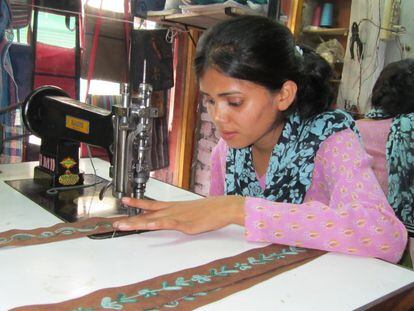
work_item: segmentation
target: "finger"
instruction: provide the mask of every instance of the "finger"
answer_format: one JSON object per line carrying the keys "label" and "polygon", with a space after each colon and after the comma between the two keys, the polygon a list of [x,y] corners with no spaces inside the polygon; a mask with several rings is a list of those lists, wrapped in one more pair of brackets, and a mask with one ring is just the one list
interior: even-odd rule
{"label": "finger", "polygon": [[139,208],[145,210],[151,211],[155,211],[169,207],[171,204],[170,202],[166,202],[150,200],[146,200],[138,199],[127,197],[123,197],[122,199],[122,203],[131,207]]}
{"label": "finger", "polygon": [[141,230],[157,230],[164,229],[179,230],[179,223],[176,219],[160,218],[149,218],[142,216],[136,216],[130,217],[113,223],[113,227],[120,231]]}
{"label": "finger", "polygon": [[113,225],[114,228],[121,231],[140,230],[152,230],[147,228],[148,227],[148,223],[151,223],[151,220],[147,219],[146,215],[137,215],[139,216],[134,216],[114,222]]}

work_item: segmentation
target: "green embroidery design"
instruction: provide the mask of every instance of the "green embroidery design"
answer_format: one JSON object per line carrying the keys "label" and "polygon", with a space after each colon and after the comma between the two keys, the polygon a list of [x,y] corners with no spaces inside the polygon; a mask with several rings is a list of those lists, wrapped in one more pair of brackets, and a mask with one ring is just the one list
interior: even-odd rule
{"label": "green embroidery design", "polygon": [[[162,292],[169,291],[178,291],[186,287],[193,287],[197,284],[204,284],[209,283],[220,277],[227,277],[252,268],[257,265],[265,265],[287,257],[297,255],[306,252],[306,249],[291,246],[276,253],[267,254],[259,254],[256,258],[252,257],[248,257],[246,262],[237,262],[231,267],[224,265],[218,269],[214,268],[210,269],[208,274],[202,275],[197,274],[188,279],[181,277],[177,277],[174,283],[170,284],[166,281],[161,282],[160,287],[155,289],[145,288],[137,290],[136,294],[129,296],[123,293],[119,293],[116,298],[106,297],[101,298],[100,307],[78,307],[72,311],[92,311],[105,309],[108,310],[123,310],[123,307],[127,304],[137,303],[146,299],[157,296]],[[194,293],[164,304],[163,307],[173,309],[179,307],[182,302],[189,301],[195,301],[198,297],[202,297],[221,290],[221,288],[217,288],[213,290]],[[144,311],[156,311],[159,309],[155,308],[153,309],[147,309]]]}
{"label": "green embroidery design", "polygon": [[14,234],[9,237],[0,238],[0,247],[5,246],[15,241],[24,241],[32,239],[46,239],[58,236],[68,236],[72,235],[76,233],[90,233],[102,228],[108,229],[112,228],[112,224],[109,222],[99,222],[93,225],[86,225],[79,228],[73,227],[63,227],[59,228],[54,231],[44,231],[36,235],[28,233],[18,233]]}

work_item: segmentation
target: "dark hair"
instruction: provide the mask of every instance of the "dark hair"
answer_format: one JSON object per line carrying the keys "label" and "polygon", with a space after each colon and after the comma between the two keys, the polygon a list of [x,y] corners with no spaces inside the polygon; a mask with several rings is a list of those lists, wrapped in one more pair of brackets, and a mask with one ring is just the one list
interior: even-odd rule
{"label": "dark hair", "polygon": [[230,77],[246,80],[263,86],[273,92],[279,90],[287,80],[293,81],[299,86],[295,102],[291,106],[288,112],[298,111],[305,118],[316,115],[328,109],[332,102],[333,94],[328,82],[332,75],[332,70],[328,63],[311,49],[304,47],[302,53],[296,48],[293,37],[288,28],[267,18],[259,16],[244,16],[225,21],[216,25],[205,32],[200,39],[197,47],[195,61],[196,76],[201,77],[208,68],[213,68]]}
{"label": "dark hair", "polygon": [[414,59],[406,59],[400,61],[394,62],[387,65],[382,71],[373,88],[371,102],[373,107],[382,109],[383,111],[391,116],[395,116],[401,114],[410,113],[414,112]]}

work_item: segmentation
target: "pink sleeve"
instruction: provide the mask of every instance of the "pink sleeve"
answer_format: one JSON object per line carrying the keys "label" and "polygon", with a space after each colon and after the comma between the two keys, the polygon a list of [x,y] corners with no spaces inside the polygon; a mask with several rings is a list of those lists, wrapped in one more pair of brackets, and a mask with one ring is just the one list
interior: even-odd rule
{"label": "pink sleeve", "polygon": [[370,159],[363,149],[356,135],[350,130],[345,130],[331,136],[322,143],[316,155],[312,183],[307,193],[303,204],[278,203],[256,198],[247,198],[245,206],[246,217],[245,222],[247,239],[251,241],[263,241],[281,244],[292,245],[364,256],[376,257],[392,262],[396,262],[400,259],[407,241],[407,233],[405,227],[396,217],[377,181],[371,167]]}
{"label": "pink sleeve", "polygon": [[228,148],[224,140],[220,139],[217,145],[213,148],[211,156],[210,182],[209,195],[212,196],[218,196],[224,194],[224,184],[226,163],[226,159]]}

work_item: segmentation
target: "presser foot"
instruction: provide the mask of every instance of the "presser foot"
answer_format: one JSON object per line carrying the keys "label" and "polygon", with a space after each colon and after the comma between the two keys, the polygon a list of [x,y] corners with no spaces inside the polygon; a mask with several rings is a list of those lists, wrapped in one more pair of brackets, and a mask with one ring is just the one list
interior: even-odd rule
{"label": "presser foot", "polygon": [[135,234],[139,234],[148,231],[142,230],[135,230],[131,231],[115,231],[103,233],[88,235],[89,238],[94,239],[105,239],[125,236]]}

